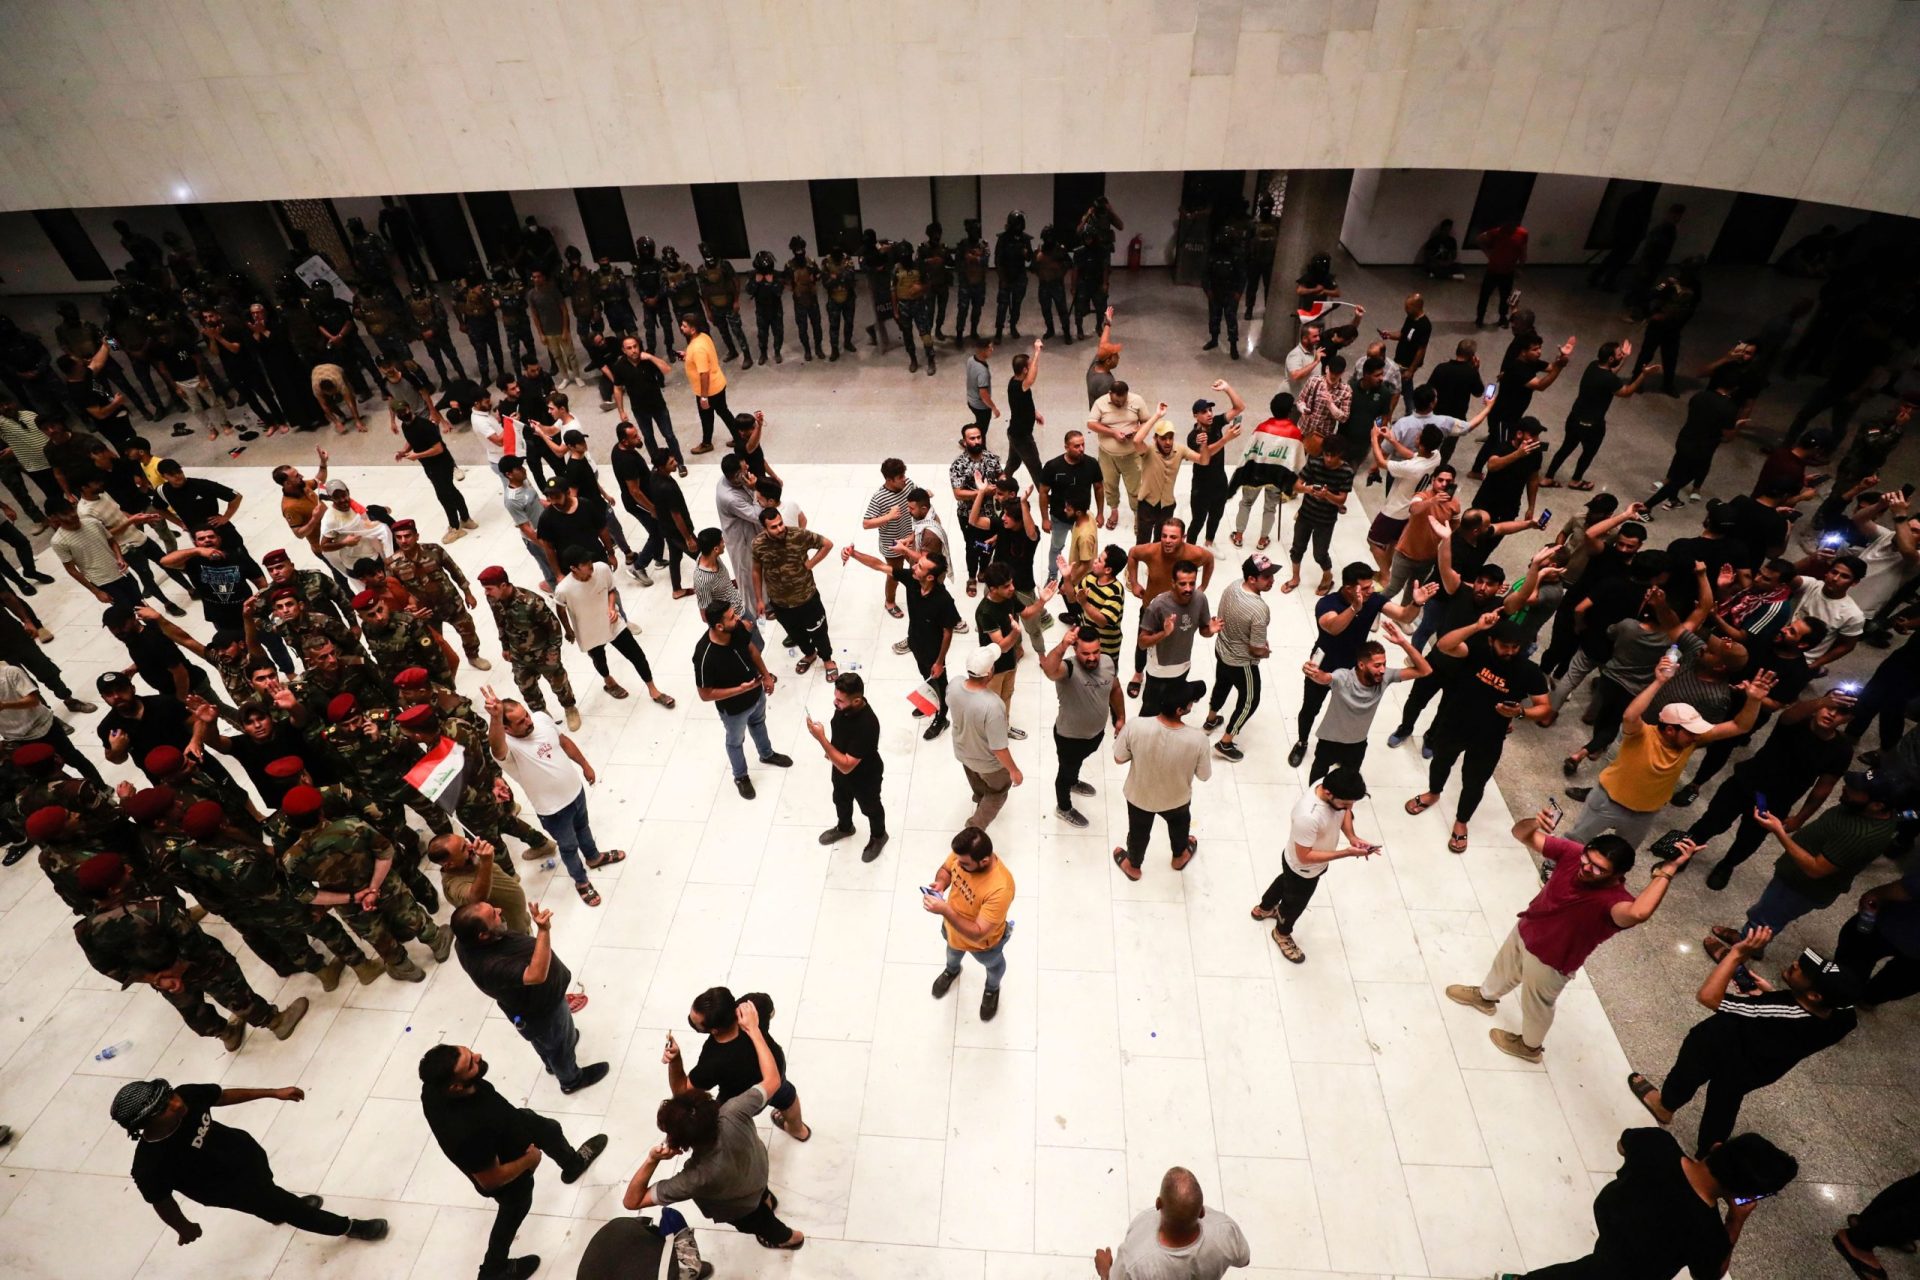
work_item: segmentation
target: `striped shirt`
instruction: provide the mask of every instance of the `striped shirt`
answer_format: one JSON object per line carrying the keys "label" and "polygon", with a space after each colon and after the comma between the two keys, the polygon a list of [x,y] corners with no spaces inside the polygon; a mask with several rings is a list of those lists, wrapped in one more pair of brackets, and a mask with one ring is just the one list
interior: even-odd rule
{"label": "striped shirt", "polygon": [[1089,574],[1080,585],[1083,605],[1094,608],[1110,621],[1104,624],[1088,623],[1099,637],[1103,654],[1117,659],[1121,648],[1126,590],[1124,584],[1118,576],[1105,585],[1100,584],[1097,575]]}
{"label": "striped shirt", "polygon": [[0,415],[0,444],[10,449],[23,469],[30,472],[46,470],[49,466],[45,456],[46,437],[38,427],[36,413],[22,409],[14,417]]}
{"label": "striped shirt", "polygon": [[[1323,456],[1316,455],[1310,458],[1302,471],[1299,484],[1302,489],[1308,486],[1322,487],[1335,494],[1345,494],[1352,490],[1354,472],[1345,465],[1337,467],[1325,461]],[[1297,522],[1311,526],[1331,526],[1337,519],[1341,510],[1332,503],[1314,496],[1303,496]]]}
{"label": "striped shirt", "polygon": [[1270,616],[1270,607],[1259,594],[1249,590],[1242,579],[1229,585],[1220,598],[1218,613],[1222,626],[1216,638],[1215,654],[1220,663],[1235,667],[1248,667],[1260,661],[1249,652],[1251,647],[1268,647],[1267,632]]}
{"label": "striped shirt", "polygon": [[1794,833],[1795,842],[1802,848],[1834,865],[1834,873],[1818,878],[1808,877],[1790,853],[1782,853],[1774,865],[1774,879],[1822,907],[1831,905],[1848,891],[1856,875],[1890,850],[1897,825],[1893,818],[1875,818],[1867,812],[1841,804],[1827,809]]}
{"label": "striped shirt", "polygon": [[61,561],[76,568],[88,583],[98,587],[126,576],[105,525],[90,516],[80,516],[78,530],[57,529],[51,540],[50,546]]}
{"label": "striped shirt", "polygon": [[906,495],[913,487],[910,479],[898,491],[882,486],[870,500],[864,516],[867,520],[877,519],[889,511],[897,509],[897,514],[876,529],[880,554],[891,557],[895,543],[912,535],[912,519],[906,512]]}

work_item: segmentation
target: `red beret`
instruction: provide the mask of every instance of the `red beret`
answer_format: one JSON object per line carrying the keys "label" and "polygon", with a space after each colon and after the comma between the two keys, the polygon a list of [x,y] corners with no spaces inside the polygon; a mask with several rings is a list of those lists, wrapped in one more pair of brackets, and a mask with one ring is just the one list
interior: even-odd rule
{"label": "red beret", "polygon": [[275,549],[268,552],[261,558],[263,565],[271,565],[277,563],[290,563],[289,553],[284,549]]}
{"label": "red beret", "polygon": [[301,757],[294,755],[286,755],[278,758],[268,763],[265,769],[267,776],[282,780],[295,778],[306,768]]}
{"label": "red beret", "polygon": [[430,674],[424,667],[414,666],[402,670],[394,678],[394,687],[400,689],[426,688],[430,682]]}
{"label": "red beret", "polygon": [[438,714],[430,705],[423,703],[411,706],[400,712],[396,719],[401,727],[410,731],[424,731],[437,726]]}
{"label": "red beret", "polygon": [[402,518],[394,522],[391,526],[392,532],[409,531],[417,531],[417,526],[413,518]]}
{"label": "red beret", "polygon": [[41,772],[57,760],[57,756],[50,744],[43,742],[31,742],[14,750],[11,757],[13,766],[24,771]]}
{"label": "red beret", "polygon": [[298,599],[297,594],[291,586],[280,586],[272,589],[267,595],[268,603],[276,603],[284,599]]}
{"label": "red beret", "polygon": [[92,896],[119,880],[126,867],[125,858],[113,853],[102,853],[93,856],[80,863],[76,872],[76,878],[81,889]]}
{"label": "red beret", "polygon": [[333,697],[326,706],[326,717],[330,723],[340,723],[352,717],[358,710],[357,700],[352,693],[342,693]]}
{"label": "red beret", "polygon": [[184,767],[184,756],[178,748],[163,745],[155,747],[148,752],[143,762],[144,771],[151,776],[169,777],[178,772]]}
{"label": "red beret", "polygon": [[202,839],[215,833],[222,825],[224,814],[220,803],[210,800],[202,800],[189,807],[182,818],[181,825],[186,834],[197,839]]}
{"label": "red beret", "polygon": [[48,805],[35,810],[25,821],[25,833],[34,842],[43,842],[58,835],[71,815],[68,809],[58,805]]}
{"label": "red beret", "polygon": [[282,804],[283,811],[290,817],[300,818],[319,813],[324,806],[324,798],[321,792],[314,787],[302,785],[291,789],[283,799]]}
{"label": "red beret", "polygon": [[158,786],[141,789],[124,802],[124,808],[129,817],[137,822],[150,823],[164,816],[171,811],[176,801],[176,793],[170,787]]}
{"label": "red beret", "polygon": [[478,581],[483,585],[500,585],[509,582],[507,571],[502,566],[494,565],[483,568],[478,575]]}
{"label": "red beret", "polygon": [[370,590],[362,590],[352,598],[351,605],[354,609],[359,610],[369,608],[376,603],[377,597]]}

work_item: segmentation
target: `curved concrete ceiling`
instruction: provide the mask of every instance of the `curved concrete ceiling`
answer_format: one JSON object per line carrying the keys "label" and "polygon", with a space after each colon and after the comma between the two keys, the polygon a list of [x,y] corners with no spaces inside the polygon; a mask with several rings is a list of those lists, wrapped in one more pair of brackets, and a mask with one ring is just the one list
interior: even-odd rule
{"label": "curved concrete ceiling", "polygon": [[1888,0],[732,0],[703,5],[661,0],[7,0],[0,7],[10,58],[0,97],[0,208],[96,206],[413,192],[899,175],[1279,167],[1499,168],[1649,178],[1920,215],[1920,4]]}

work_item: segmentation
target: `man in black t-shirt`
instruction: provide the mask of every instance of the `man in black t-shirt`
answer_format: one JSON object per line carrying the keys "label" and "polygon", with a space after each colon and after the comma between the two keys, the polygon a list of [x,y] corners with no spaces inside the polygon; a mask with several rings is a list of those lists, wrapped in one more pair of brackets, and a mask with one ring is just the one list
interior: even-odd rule
{"label": "man in black t-shirt", "polygon": [[1498,763],[1512,720],[1522,717],[1538,720],[1548,716],[1547,683],[1539,668],[1522,655],[1525,639],[1519,626],[1495,607],[1471,623],[1442,636],[1435,647],[1437,653],[1457,660],[1441,696],[1441,705],[1426,743],[1432,750],[1427,790],[1406,802],[1407,813],[1416,815],[1438,803],[1455,761],[1464,756],[1461,791],[1448,844],[1449,851],[1463,854],[1468,844],[1468,824]]}
{"label": "man in black t-shirt", "polygon": [[1464,420],[1470,416],[1469,405],[1474,398],[1483,394],[1485,385],[1479,366],[1476,341],[1470,337],[1457,342],[1454,358],[1433,366],[1425,385],[1435,391],[1434,413]]}
{"label": "man in black t-shirt", "polygon": [[112,670],[98,678],[97,688],[108,708],[96,728],[108,761],[118,764],[128,760],[143,761],[155,746],[169,746],[184,751],[192,741],[191,716],[184,704],[168,695],[136,695],[130,678],[122,672]]}
{"label": "man in black t-shirt", "polygon": [[[156,619],[152,624],[141,617],[140,612],[123,605],[114,605],[102,613],[102,625],[126,647],[132,669],[160,695],[184,707],[186,698],[199,696],[218,706],[225,706],[213,690],[205,670],[189,660],[179,646],[161,631]],[[240,623],[229,624],[238,631]]]}
{"label": "man in black t-shirt", "polygon": [[909,551],[897,566],[882,558],[848,547],[840,550],[843,563],[851,559],[884,574],[890,574],[902,589],[907,615],[907,645],[918,670],[934,694],[933,707],[914,706],[913,718],[933,718],[922,734],[923,740],[935,740],[948,726],[946,665],[951,639],[963,620],[945,583],[949,568],[943,552]]}
{"label": "man in black t-shirt", "polygon": [[1752,816],[1763,798],[1768,811],[1777,812],[1796,829],[1823,806],[1851,763],[1854,745],[1841,728],[1853,707],[1831,694],[1791,704],[1782,714],[1760,749],[1737,765],[1687,833],[1695,845],[1704,846],[1738,821],[1738,831],[1723,857],[1709,871],[1706,882],[1711,890],[1725,889],[1734,870],[1762,846],[1769,832]]}
{"label": "man in black t-shirt", "polygon": [[1635,373],[1630,382],[1620,375],[1619,370],[1631,352],[1631,342],[1603,343],[1582,376],[1565,424],[1565,439],[1548,466],[1546,484],[1553,485],[1560,464],[1578,447],[1582,452],[1572,477],[1572,488],[1587,490],[1593,487],[1584,477],[1605,436],[1606,417],[1614,400],[1636,394],[1646,376],[1661,370],[1658,364],[1647,366]]}
{"label": "man in black t-shirt", "polygon": [[1424,362],[1432,331],[1432,321],[1425,313],[1423,296],[1417,292],[1408,295],[1404,302],[1405,318],[1399,331],[1377,330],[1381,338],[1395,340],[1393,360],[1400,367],[1402,380],[1410,380]]}
{"label": "man in black t-shirt", "polygon": [[1675,439],[1674,455],[1664,481],[1644,503],[1650,511],[1663,504],[1668,510],[1677,510],[1683,505],[1679,497],[1680,490],[1690,485],[1696,493],[1703,487],[1718,447],[1735,436],[1741,421],[1734,394],[1741,372],[1733,366],[1722,366],[1711,373],[1708,387],[1689,398],[1686,417]]}
{"label": "man in black t-shirt", "polygon": [[[253,594],[244,565],[230,555],[223,545],[217,528],[202,528],[193,534],[193,545],[167,554],[159,562],[168,569],[183,569],[194,584],[207,622],[216,630],[242,631],[247,629],[246,604]],[[266,579],[262,571],[255,585],[265,587]]]}
{"label": "man in black t-shirt", "polygon": [[545,488],[545,507],[536,524],[536,534],[552,563],[561,563],[561,553],[569,547],[580,547],[588,551],[594,560],[617,566],[618,561],[602,510],[590,507],[579,498],[568,481],[556,475]]}
{"label": "man in black t-shirt", "polygon": [[697,1090],[712,1091],[720,1105],[762,1084],[756,1047],[739,1026],[739,1007],[752,1003],[758,1016],[762,1037],[774,1061],[782,1083],[767,1100],[775,1125],[803,1143],[813,1135],[803,1119],[796,1090],[788,1076],[784,1050],[767,1029],[776,1009],[770,996],[758,991],[736,998],[725,985],[704,990],[692,1003],[687,1019],[690,1029],[707,1037],[691,1073],[685,1071],[679,1047],[670,1032],[664,1057],[671,1091],[675,1096]]}
{"label": "man in black t-shirt", "polygon": [[834,710],[830,730],[808,716],[806,723],[809,732],[822,748],[832,769],[832,793],[836,811],[836,824],[822,832],[819,843],[832,844],[853,833],[852,813],[856,803],[870,824],[870,838],[862,853],[862,862],[873,862],[889,840],[881,793],[884,766],[879,750],[880,728],[878,718],[864,696],[864,681],[857,673],[843,672],[834,683]]}
{"label": "man in black t-shirt", "polygon": [[748,770],[742,742],[751,733],[760,761],[778,768],[791,768],[791,758],[774,750],[765,726],[767,698],[777,679],[766,667],[748,626],[728,601],[716,599],[708,605],[704,615],[709,626],[694,649],[693,660],[697,692],[703,701],[715,704],[725,732],[725,747],[736,789],[745,800],[756,795]]}
{"label": "man in black t-shirt", "polygon": [[663,394],[664,378],[670,367],[667,362],[645,350],[637,337],[626,337],[621,344],[621,354],[603,370],[613,383],[616,409],[621,422],[635,422],[645,438],[649,453],[660,445],[653,432],[657,426],[668,450],[674,455],[678,472],[682,477],[687,474]]}
{"label": "man in black t-shirt", "polygon": [[386,1219],[349,1219],[322,1209],[320,1196],[298,1196],[278,1186],[264,1150],[249,1132],[217,1122],[210,1110],[268,1098],[296,1104],[304,1100],[304,1091],[296,1087],[224,1089],[211,1083],[173,1086],[163,1078],[127,1083],[115,1095],[110,1114],[137,1142],[131,1173],[136,1187],[163,1222],[176,1232],[180,1246],[191,1244],[203,1234],[202,1226],[184,1217],[176,1195],[206,1206],[225,1208],[320,1235],[376,1241],[387,1236]]}
{"label": "man in black t-shirt", "polygon": [[558,1123],[527,1108],[515,1108],[485,1078],[489,1064],[472,1048],[442,1043],[427,1051],[420,1060],[421,1099],[425,1118],[444,1155],[471,1180],[476,1190],[499,1205],[479,1273],[490,1280],[524,1280],[540,1266],[537,1255],[509,1258],[508,1253],[518,1229],[531,1209],[537,1167],[543,1154],[555,1160],[565,1184],[575,1184],[607,1146],[607,1134],[597,1134],[575,1149]]}
{"label": "man in black t-shirt", "polygon": [[1526,520],[1534,518],[1545,446],[1541,424],[1533,417],[1524,417],[1512,424],[1507,442],[1486,460],[1487,475],[1472,499],[1472,507],[1486,512],[1496,523],[1519,517],[1522,496],[1526,499]]}
{"label": "man in black t-shirt", "polygon": [[566,1095],[577,1092],[603,1080],[611,1068],[606,1061],[580,1066],[574,1054],[578,1038],[567,996],[572,976],[567,966],[552,952],[551,912],[533,904],[528,909],[536,930],[531,938],[506,926],[497,907],[485,901],[471,902],[455,910],[451,920],[457,959],[476,987],[493,1000],[529,1043]]}
{"label": "man in black t-shirt", "polygon": [[1050,534],[1047,581],[1054,581],[1058,575],[1058,559],[1072,529],[1073,519],[1068,515],[1064,504],[1070,501],[1076,510],[1094,512],[1096,527],[1105,520],[1104,496],[1098,461],[1087,455],[1084,433],[1074,429],[1066,433],[1063,453],[1045,464],[1035,482],[1041,502],[1043,531]]}

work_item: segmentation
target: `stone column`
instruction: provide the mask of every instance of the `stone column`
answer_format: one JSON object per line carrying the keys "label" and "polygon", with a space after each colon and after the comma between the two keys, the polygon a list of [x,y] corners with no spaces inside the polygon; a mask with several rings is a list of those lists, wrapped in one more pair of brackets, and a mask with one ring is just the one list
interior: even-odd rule
{"label": "stone column", "polygon": [[1274,361],[1281,360],[1297,341],[1297,326],[1293,319],[1295,280],[1315,252],[1337,253],[1352,177],[1352,169],[1295,169],[1288,172],[1274,261],[1257,348],[1260,354]]}

